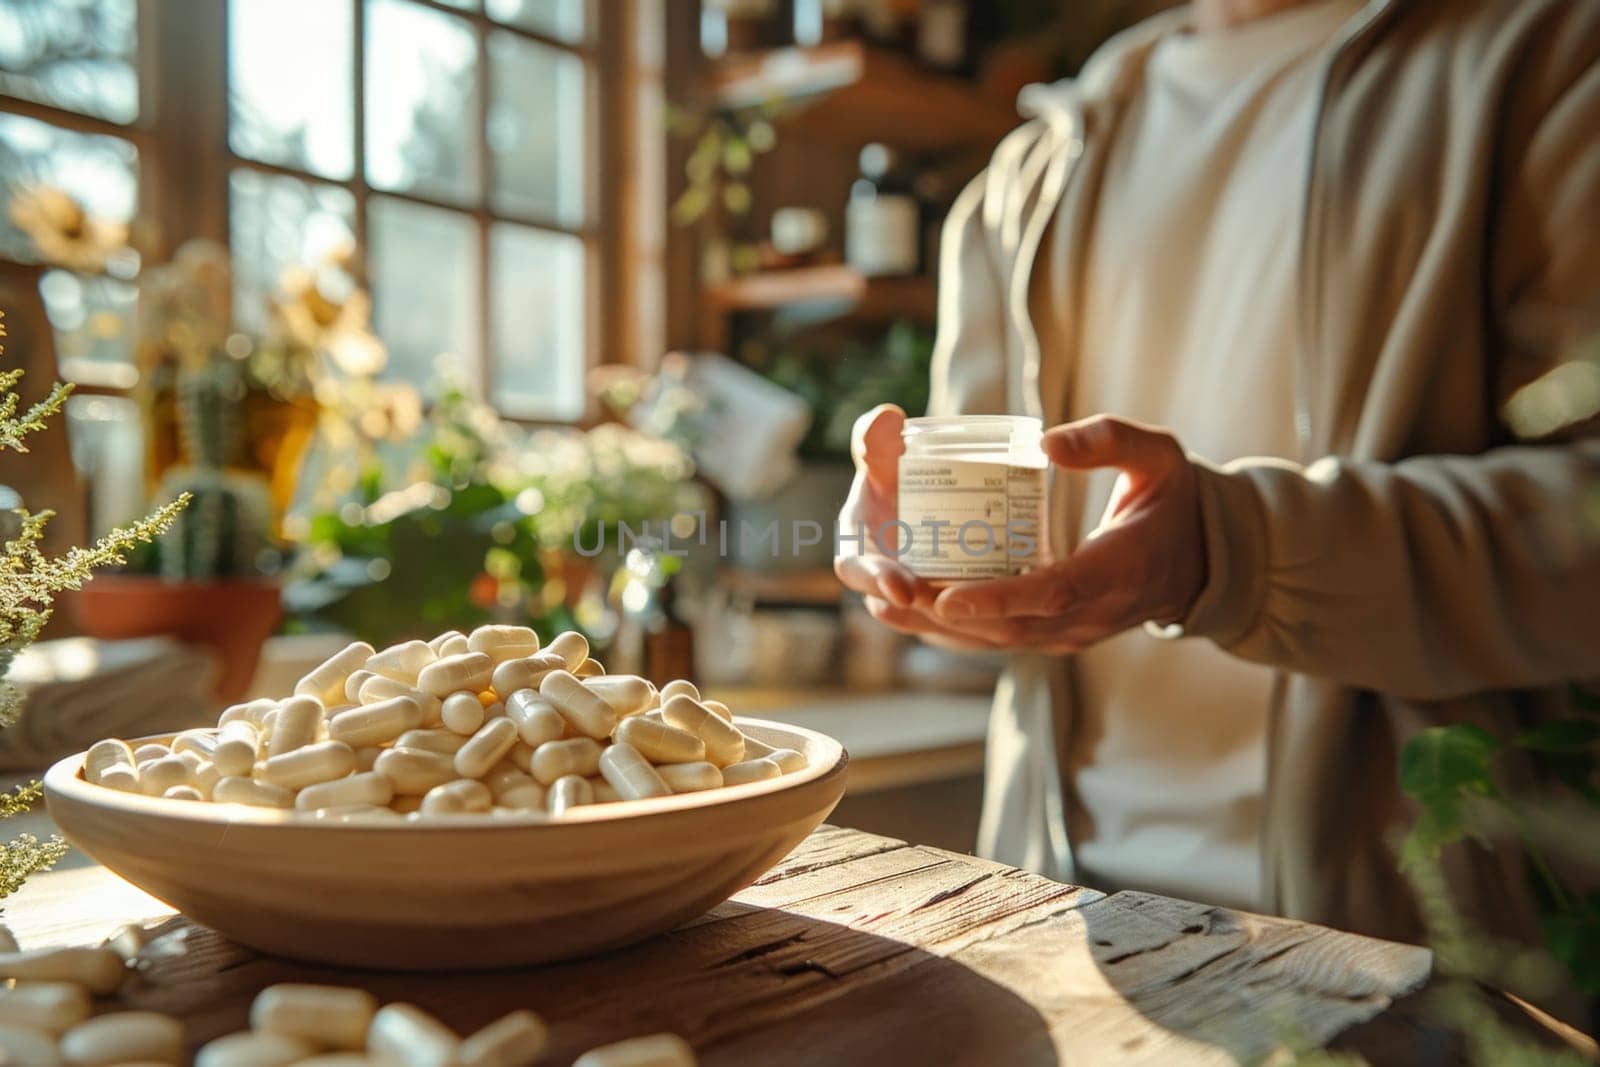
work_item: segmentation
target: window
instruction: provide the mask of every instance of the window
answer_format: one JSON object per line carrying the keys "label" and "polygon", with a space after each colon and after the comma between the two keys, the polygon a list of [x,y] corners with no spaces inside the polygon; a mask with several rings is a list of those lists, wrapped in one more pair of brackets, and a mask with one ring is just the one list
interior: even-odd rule
{"label": "window", "polygon": [[[264,302],[285,267],[311,262],[352,241],[364,251],[377,329],[391,351],[387,373],[427,386],[441,369],[475,386],[507,416],[568,421],[584,414],[584,371],[602,349],[597,301],[610,209],[601,192],[600,65],[616,51],[601,49],[600,5],[588,0],[227,0],[195,5],[157,0],[8,0],[0,9],[0,172],[10,185],[42,181],[60,186],[114,224],[153,218],[170,236],[199,233],[227,240],[234,254],[235,315],[242,329],[260,329]],[[89,360],[126,369],[128,352],[105,316],[131,317],[133,264],[115,263],[100,271],[53,272],[43,285],[65,370]],[[28,242],[9,220],[0,221],[0,258],[27,258]],[[140,88],[155,83],[160,108],[141,108]],[[153,63],[155,53],[184,55],[183,63]]]}

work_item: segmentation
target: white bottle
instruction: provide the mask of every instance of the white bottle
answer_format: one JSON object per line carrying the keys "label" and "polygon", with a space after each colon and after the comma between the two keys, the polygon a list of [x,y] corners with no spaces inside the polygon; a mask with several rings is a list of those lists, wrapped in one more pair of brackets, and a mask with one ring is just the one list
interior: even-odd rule
{"label": "white bottle", "polygon": [[861,176],[853,183],[846,211],[845,257],[850,266],[866,276],[884,276],[914,274],[918,268],[920,236],[918,203],[908,190],[899,186],[894,179],[895,155],[887,146],[875,143],[864,146],[860,155]]}

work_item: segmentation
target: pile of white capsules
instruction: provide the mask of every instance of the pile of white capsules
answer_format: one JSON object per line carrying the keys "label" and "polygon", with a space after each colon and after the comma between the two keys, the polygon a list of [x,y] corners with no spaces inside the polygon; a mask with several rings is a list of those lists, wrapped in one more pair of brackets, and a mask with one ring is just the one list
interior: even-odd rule
{"label": "pile of white capsules", "polygon": [[[369,992],[351,987],[281,984],[260,991],[249,1010],[250,1029],[217,1038],[198,1050],[194,1067],[524,1067],[545,1053],[549,1028],[540,1016],[529,1010],[513,1011],[464,1039],[419,1007],[401,1002],[381,1006]],[[0,931],[0,976],[16,980],[0,991],[0,1063],[45,1067],[173,1066],[183,1062],[184,1029],[176,1018],[150,1011],[113,1012],[92,1017],[91,995],[110,996],[122,985],[142,944],[141,931],[129,927],[100,946],[18,951],[8,932]],[[676,1034],[657,1033],[591,1049],[578,1058],[573,1067],[694,1067],[693,1049]]]}
{"label": "pile of white capsules", "polygon": [[564,632],[542,649],[535,631],[523,626],[484,625],[468,635],[452,630],[429,641],[411,640],[378,651],[365,642],[353,642],[302,678],[289,699],[252,701],[225,709],[216,728],[186,730],[165,744],[130,745],[114,738],[95,743],[85,755],[85,778],[104,787],[173,799],[290,809],[338,821],[469,813],[520,815],[542,811],[556,817],[578,806],[667,796],[776,778],[807,766],[803,753],[768,746],[738,729],[726,705],[702,698],[692,682],[677,680],[658,688],[638,675],[607,675],[580,632]]}

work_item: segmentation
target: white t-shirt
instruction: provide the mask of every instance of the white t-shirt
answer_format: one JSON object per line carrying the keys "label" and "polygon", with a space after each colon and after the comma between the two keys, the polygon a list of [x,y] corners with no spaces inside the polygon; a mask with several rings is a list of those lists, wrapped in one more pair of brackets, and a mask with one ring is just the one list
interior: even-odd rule
{"label": "white t-shirt", "polygon": [[[1171,428],[1190,451],[1217,462],[1253,455],[1291,457],[1297,453],[1293,400],[1296,255],[1319,75],[1337,30],[1360,6],[1358,0],[1321,0],[1220,31],[1175,33],[1152,47],[1140,86],[1115,126],[1090,234],[1056,234],[1054,241],[1084,240],[1076,364],[1068,384],[1071,417],[1107,412]],[[1134,629],[1077,656],[1075,716],[1067,743],[1069,824],[1082,880],[1109,888],[1141,888],[1244,908],[1261,900],[1259,839],[1272,673],[1199,640],[1163,641]],[[1098,524],[1115,472],[1091,474],[1076,527],[1084,535]]]}

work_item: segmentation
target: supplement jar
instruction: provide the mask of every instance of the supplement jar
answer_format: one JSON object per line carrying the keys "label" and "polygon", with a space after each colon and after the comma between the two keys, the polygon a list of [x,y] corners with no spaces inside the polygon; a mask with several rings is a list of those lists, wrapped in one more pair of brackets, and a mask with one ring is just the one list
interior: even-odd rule
{"label": "supplement jar", "polygon": [[1040,419],[1018,416],[972,415],[907,419],[902,434],[905,450],[899,461],[898,508],[899,561],[920,577],[945,581],[1012,576],[1026,571],[1041,561],[1046,543],[1042,517],[1047,461],[1041,449],[1042,425]]}

